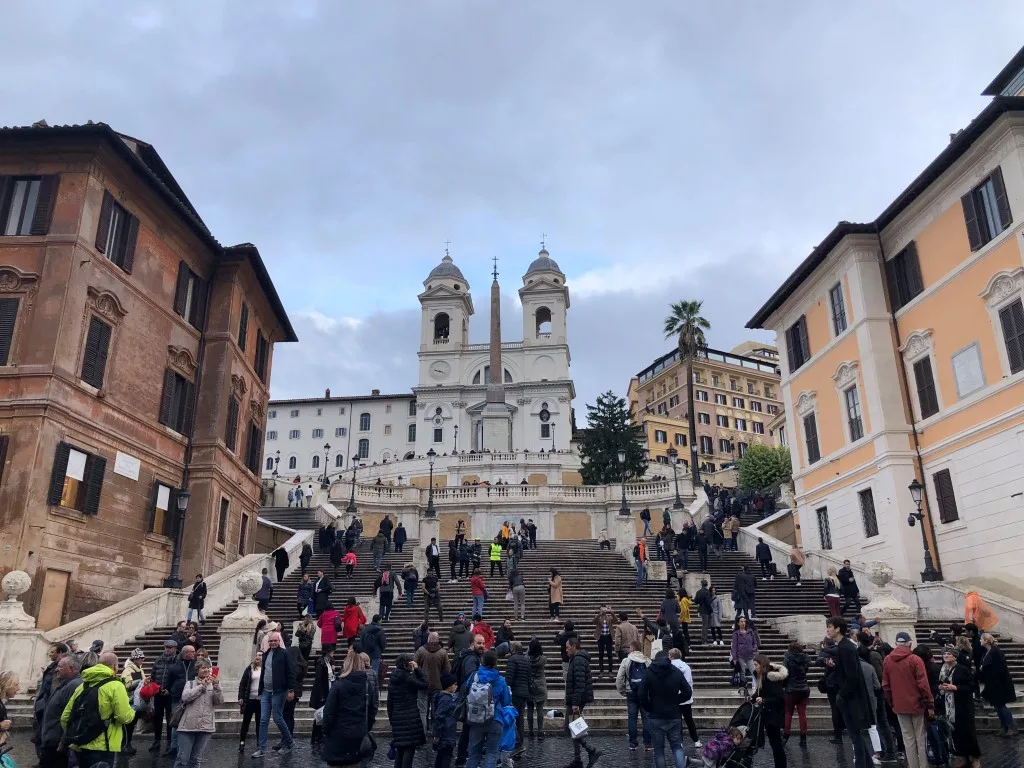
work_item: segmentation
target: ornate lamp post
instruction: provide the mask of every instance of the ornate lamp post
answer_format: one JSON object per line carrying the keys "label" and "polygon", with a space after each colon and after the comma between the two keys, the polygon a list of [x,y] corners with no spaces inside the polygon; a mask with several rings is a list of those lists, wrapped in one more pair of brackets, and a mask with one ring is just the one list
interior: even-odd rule
{"label": "ornate lamp post", "polygon": [[351,493],[349,502],[347,508],[347,512],[354,518],[357,512],[356,504],[354,499],[356,483],[356,473],[358,456],[355,456],[350,459],[352,466],[352,472]]}
{"label": "ornate lamp post", "polygon": [[397,478],[398,486],[401,487],[402,485],[403,480],[403,476],[401,475],[400,474]]}
{"label": "ornate lamp post", "polygon": [[922,542],[924,551],[924,569],[921,575],[924,582],[941,581],[943,578],[941,572],[935,568],[929,546],[925,529],[922,503],[924,486],[915,478],[908,487],[917,510],[908,516],[908,525],[913,528],[917,521],[921,523]]}
{"label": "ornate lamp post", "polygon": [[325,490],[329,489],[330,485],[328,481],[328,456],[330,448],[329,442],[324,447],[324,459],[322,483],[321,487]]}
{"label": "ornate lamp post", "polygon": [[620,467],[620,477],[622,488],[621,507],[620,505],[619,515],[624,516],[630,516],[630,511],[627,504],[625,488],[626,473],[625,466],[626,454],[625,450],[621,449],[617,452],[617,456]]}
{"label": "ornate lamp post", "polygon": [[182,543],[186,514],[190,498],[190,492],[184,489],[179,489],[176,494],[176,504],[178,513],[170,575],[164,581],[164,587],[178,589],[182,588],[182,580],[180,576],[180,570]]}
{"label": "ornate lamp post", "polygon": [[668,448],[668,455],[673,468],[674,481],[675,485],[675,501],[672,508],[680,511],[683,507],[679,491],[677,468],[678,460],[678,451],[673,447]]}
{"label": "ornate lamp post", "polygon": [[555,429],[556,423],[552,419],[551,424],[551,434],[552,444],[551,451],[553,454],[556,450],[555,435]]}
{"label": "ornate lamp post", "polygon": [[433,469],[436,457],[436,451],[431,447],[427,453],[429,468],[429,483],[427,507],[425,513],[425,517],[436,517],[436,511],[434,506],[433,493],[433,484],[432,479]]}
{"label": "ornate lamp post", "polygon": [[454,425],[454,441],[453,454],[454,456],[457,452],[458,429],[459,429],[458,425]]}

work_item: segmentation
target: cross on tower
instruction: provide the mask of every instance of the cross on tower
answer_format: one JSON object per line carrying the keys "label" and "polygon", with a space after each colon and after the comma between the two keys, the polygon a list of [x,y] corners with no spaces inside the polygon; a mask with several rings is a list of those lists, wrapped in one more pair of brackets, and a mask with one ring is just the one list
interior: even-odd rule
{"label": "cross on tower", "polygon": [[445,249],[445,255],[449,257],[449,248],[452,243],[450,240],[446,240],[445,243],[446,248]]}
{"label": "cross on tower", "polygon": [[546,247],[545,245],[546,237],[546,233],[542,233],[541,238],[541,247],[543,251]]}
{"label": "cross on tower", "polygon": [[493,279],[496,281],[498,277],[497,262],[497,257],[496,255],[492,257],[493,265]]}

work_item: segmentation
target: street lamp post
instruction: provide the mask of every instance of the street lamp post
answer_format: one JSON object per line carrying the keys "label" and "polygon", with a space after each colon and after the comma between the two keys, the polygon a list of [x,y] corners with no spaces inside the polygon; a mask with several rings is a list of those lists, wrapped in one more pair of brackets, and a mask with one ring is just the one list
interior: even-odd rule
{"label": "street lamp post", "polygon": [[674,447],[670,447],[668,451],[668,455],[673,468],[674,481],[675,485],[675,501],[672,508],[680,511],[683,507],[679,491],[677,468],[678,460],[678,452]]}
{"label": "street lamp post", "polygon": [[275,454],[274,463],[274,468],[272,472],[272,506],[276,506],[276,486],[279,475],[280,450],[277,450]]}
{"label": "street lamp post", "polygon": [[552,442],[551,453],[555,452],[556,448],[555,437],[555,428],[556,424],[553,420],[551,423],[551,436]]}
{"label": "street lamp post", "polygon": [[164,581],[164,587],[179,590],[182,586],[182,580],[180,576],[181,552],[186,513],[190,498],[190,492],[184,489],[179,489],[176,494],[177,522],[170,575]]}
{"label": "street lamp post", "polygon": [[935,568],[927,538],[924,522],[924,515],[922,511],[922,503],[924,487],[915,477],[908,489],[916,506],[917,510],[908,516],[908,525],[913,528],[917,522],[921,522],[921,531],[924,554],[924,569],[921,575],[924,582],[931,582],[943,580],[941,572]]}
{"label": "street lamp post", "polygon": [[357,511],[355,499],[354,500],[356,484],[356,473],[358,462],[358,455],[349,459],[352,465],[352,471],[351,494],[347,509],[348,514],[355,518]]}
{"label": "street lamp post", "polygon": [[621,449],[617,452],[617,456],[620,466],[620,477],[622,488],[621,504],[619,512],[620,516],[630,516],[630,511],[627,504],[625,488],[626,472],[625,466],[626,452]]}
{"label": "street lamp post", "polygon": [[324,447],[324,456],[323,475],[321,488],[325,490],[329,489],[328,474],[328,456],[330,448],[329,442]]}
{"label": "street lamp post", "polygon": [[453,454],[454,456],[457,452],[458,429],[459,429],[458,425],[454,425],[454,441]]}
{"label": "street lamp post", "polygon": [[429,483],[427,507],[425,513],[425,517],[436,517],[436,511],[434,506],[433,493],[433,484],[432,479],[433,469],[436,457],[436,451],[431,447],[427,453],[429,468]]}

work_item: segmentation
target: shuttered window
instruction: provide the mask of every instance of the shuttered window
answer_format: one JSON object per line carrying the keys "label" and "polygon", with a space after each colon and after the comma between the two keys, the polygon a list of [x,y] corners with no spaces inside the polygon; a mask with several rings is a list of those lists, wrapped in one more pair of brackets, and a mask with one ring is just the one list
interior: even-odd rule
{"label": "shuttered window", "polygon": [[217,543],[223,545],[226,543],[226,537],[229,515],[229,500],[222,498],[221,500],[217,533]]}
{"label": "shuttered window", "polygon": [[269,359],[269,342],[258,328],[257,332],[254,365],[255,372],[262,382],[266,383],[267,377],[267,367]]}
{"label": "shuttered window", "polygon": [[257,427],[255,423],[250,422],[248,429],[247,440],[246,467],[254,474],[258,474],[261,463],[261,456],[263,445],[263,435],[261,430]]}
{"label": "shuttered window", "polygon": [[897,311],[908,303],[923,291],[923,283],[920,271],[918,254],[915,242],[911,242],[892,259],[886,262],[886,274],[893,311]]}
{"label": "shuttered window", "polygon": [[238,546],[238,554],[243,556],[246,554],[247,544],[247,538],[249,523],[249,515],[243,512],[241,516],[240,528]]}
{"label": "shuttered window", "polygon": [[59,180],[58,175],[44,176],[0,176],[0,236],[39,236],[48,234]]}
{"label": "shuttered window", "polygon": [[1001,169],[997,167],[990,176],[961,198],[970,247],[975,252],[1011,225],[1012,218]]}
{"label": "shuttered window", "polygon": [[195,399],[195,385],[171,369],[166,369],[165,372],[159,417],[158,421],[183,435],[189,435],[191,431]]}
{"label": "shuttered window", "polygon": [[180,261],[179,267],[174,305],[174,311],[201,332],[204,328],[208,293],[208,284],[187,266],[186,262]]}
{"label": "shuttered window", "polygon": [[1000,310],[999,315],[1011,375],[1024,370],[1024,304],[1018,299],[1011,304]]}
{"label": "shuttered window", "polygon": [[176,502],[176,489],[165,483],[155,480],[152,493],[150,512],[149,532],[160,535],[171,536],[173,516],[177,513]]}
{"label": "shuttered window", "polygon": [[238,344],[239,348],[243,353],[246,349],[248,327],[249,309],[246,303],[242,302],[241,307],[238,336]]}
{"label": "shuttered window", "polygon": [[86,383],[98,389],[103,387],[112,329],[109,325],[95,317],[91,317],[84,351],[80,379]]}
{"label": "shuttered window", "polygon": [[239,411],[239,400],[233,395],[229,397],[227,413],[225,440],[226,447],[232,452],[236,453]]}
{"label": "shuttered window", "polygon": [[855,442],[863,437],[864,433],[863,428],[863,423],[858,391],[855,385],[844,391],[844,396],[847,412],[847,419],[851,442]]}
{"label": "shuttered window", "polygon": [[139,226],[139,220],[116,201],[109,191],[105,191],[100,216],[95,243],[97,250],[127,273],[132,274]]}
{"label": "shuttered window", "polygon": [[820,458],[820,454],[816,424],[816,417],[813,412],[804,417],[803,421],[808,463],[811,464],[816,463]]}
{"label": "shuttered window", "polygon": [[786,332],[786,340],[790,372],[794,372],[807,362],[811,357],[805,316],[801,316]]}
{"label": "shuttered window", "polygon": [[831,308],[834,334],[837,336],[844,332],[848,326],[842,283],[838,283],[829,290],[829,297]]}
{"label": "shuttered window", "polygon": [[0,366],[5,366],[9,364],[10,353],[12,345],[20,301],[18,298],[2,298],[0,302]]}
{"label": "shuttered window", "polygon": [[933,474],[933,481],[936,493],[937,504],[939,509],[940,523],[946,523],[954,522],[959,519],[957,504],[955,499],[951,477],[949,470],[945,469]]}
{"label": "shuttered window", "polygon": [[920,409],[920,418],[926,419],[939,411],[937,395],[930,358],[925,357],[913,363],[913,368]]}
{"label": "shuttered window", "polygon": [[51,505],[74,509],[94,516],[98,514],[105,471],[106,459],[77,449],[66,443],[62,442],[57,446],[52,470],[47,503]]}

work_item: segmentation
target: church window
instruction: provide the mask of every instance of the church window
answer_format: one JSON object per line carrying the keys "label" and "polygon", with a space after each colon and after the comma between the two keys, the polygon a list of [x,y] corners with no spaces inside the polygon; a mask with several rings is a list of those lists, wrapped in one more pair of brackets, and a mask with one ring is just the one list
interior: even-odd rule
{"label": "church window", "polygon": [[340,453],[335,456],[335,468],[342,468],[344,465],[344,455]]}
{"label": "church window", "polygon": [[504,383],[513,383],[513,378],[511,374],[508,369],[504,369]]}
{"label": "church window", "polygon": [[552,330],[552,315],[550,309],[546,307],[540,307],[536,313],[536,334],[538,338],[543,337],[550,337]]}
{"label": "church window", "polygon": [[443,412],[441,407],[437,407],[435,410],[435,415],[440,416],[444,413]]}
{"label": "church window", "polygon": [[433,443],[439,443],[443,442],[443,428],[435,428],[433,431]]}
{"label": "church window", "polygon": [[449,339],[450,322],[448,314],[444,313],[438,313],[434,319],[434,334],[433,338],[436,340],[445,339]]}
{"label": "church window", "polygon": [[371,417],[370,413],[361,413],[359,421],[359,427],[360,431],[369,431],[371,427]]}

